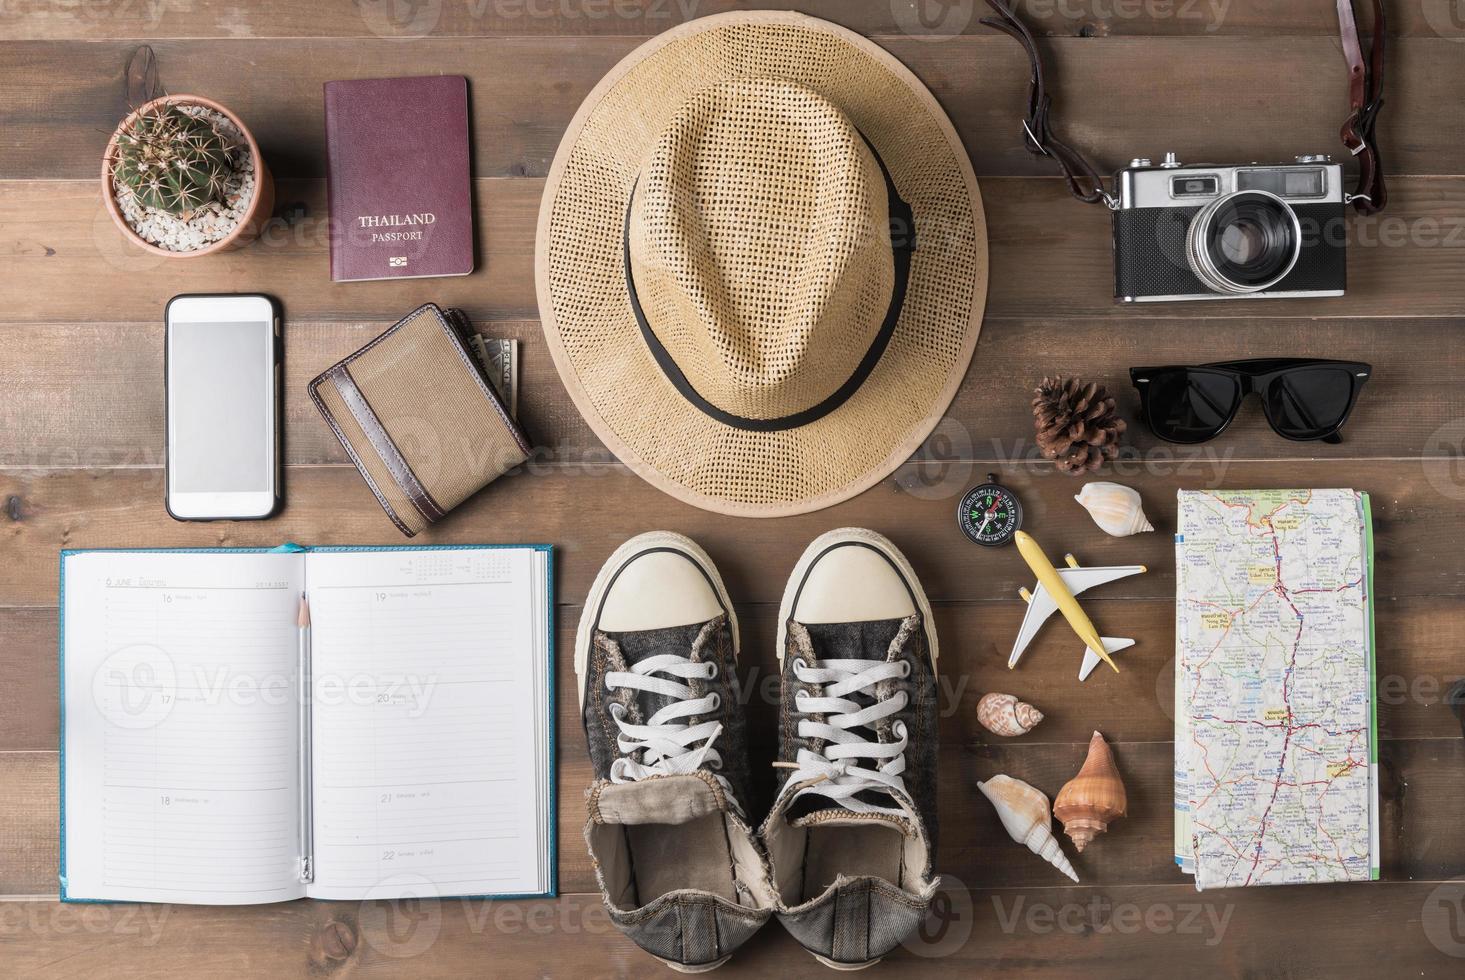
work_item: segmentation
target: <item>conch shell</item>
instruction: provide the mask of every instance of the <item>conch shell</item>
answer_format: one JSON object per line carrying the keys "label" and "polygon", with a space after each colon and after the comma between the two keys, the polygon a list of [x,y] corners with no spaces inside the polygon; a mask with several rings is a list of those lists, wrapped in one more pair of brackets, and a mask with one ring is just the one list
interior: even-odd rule
{"label": "conch shell", "polygon": [[978,782],[978,788],[993,804],[1006,830],[1014,840],[1026,846],[1075,882],[1079,879],[1052,832],[1048,797],[1039,790],[1024,782],[1005,775],[998,775],[985,782]]}
{"label": "conch shell", "polygon": [[981,698],[977,706],[977,718],[982,725],[994,734],[1011,737],[1020,736],[1032,730],[1045,716],[1037,709],[1009,694],[989,693]]}
{"label": "conch shell", "polygon": [[1118,772],[1112,752],[1100,732],[1095,731],[1091,739],[1086,759],[1079,773],[1059,790],[1052,810],[1080,854],[1098,834],[1105,832],[1111,821],[1126,814],[1127,800],[1125,788]]}
{"label": "conch shell", "polygon": [[1085,485],[1074,499],[1086,508],[1099,527],[1111,536],[1122,537],[1155,530],[1144,514],[1140,495],[1132,488],[1109,482],[1092,482]]}

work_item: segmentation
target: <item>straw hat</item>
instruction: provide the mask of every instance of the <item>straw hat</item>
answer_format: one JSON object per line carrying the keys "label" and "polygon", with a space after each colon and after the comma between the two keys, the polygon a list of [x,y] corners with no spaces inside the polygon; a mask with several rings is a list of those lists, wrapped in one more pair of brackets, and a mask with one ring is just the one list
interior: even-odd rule
{"label": "straw hat", "polygon": [[741,516],[773,517],[818,510],[862,492],[902,464],[932,430],[962,381],[979,333],[987,283],[986,231],[974,173],[959,138],[935,99],[913,74],[879,46],[834,24],[790,12],[741,12],[701,18],[661,35],[632,52],[594,89],[570,125],[547,180],[537,233],[536,280],[544,331],[560,375],[591,428],[626,465],[663,491],[701,508]]}

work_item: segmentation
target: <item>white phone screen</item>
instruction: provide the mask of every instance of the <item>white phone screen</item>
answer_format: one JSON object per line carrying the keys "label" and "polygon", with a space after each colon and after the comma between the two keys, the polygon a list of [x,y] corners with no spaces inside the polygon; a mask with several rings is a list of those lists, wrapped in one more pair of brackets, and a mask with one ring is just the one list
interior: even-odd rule
{"label": "white phone screen", "polygon": [[173,493],[221,493],[268,492],[274,489],[272,383],[274,338],[271,321],[173,321],[169,329],[168,374],[171,486]]}

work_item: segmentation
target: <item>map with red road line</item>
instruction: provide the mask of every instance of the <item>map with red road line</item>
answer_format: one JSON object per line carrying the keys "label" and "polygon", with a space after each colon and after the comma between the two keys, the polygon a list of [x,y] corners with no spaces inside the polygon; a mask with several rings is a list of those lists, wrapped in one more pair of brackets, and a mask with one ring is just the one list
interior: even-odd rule
{"label": "map with red road line", "polygon": [[1372,548],[1368,495],[1349,490],[1180,491],[1177,537],[1176,700],[1176,860],[1201,889],[1254,885],[1369,880],[1378,876],[1377,782],[1372,629]]}

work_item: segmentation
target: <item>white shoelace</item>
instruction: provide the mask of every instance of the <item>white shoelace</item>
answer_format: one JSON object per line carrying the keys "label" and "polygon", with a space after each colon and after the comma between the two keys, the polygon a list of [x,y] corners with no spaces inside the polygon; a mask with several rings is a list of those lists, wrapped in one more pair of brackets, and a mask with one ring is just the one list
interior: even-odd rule
{"label": "white shoelace", "polygon": [[613,701],[608,708],[620,731],[617,744],[622,756],[613,762],[609,776],[614,783],[632,782],[653,776],[691,773],[706,765],[714,774],[735,806],[739,806],[726,779],[720,774],[721,756],[712,746],[724,727],[718,721],[706,721],[695,725],[683,723],[680,719],[712,713],[720,707],[721,697],[716,691],[699,698],[690,686],[672,678],[709,680],[717,676],[717,664],[664,653],[638,662],[627,671],[608,671],[604,681],[608,690],[626,689],[644,691],[676,699],[653,713],[642,725],[627,722],[625,705]]}
{"label": "white shoelace", "polygon": [[[876,806],[856,797],[862,791],[894,789],[904,793],[905,750],[908,740],[904,721],[893,722],[892,731],[898,741],[887,743],[872,741],[851,729],[872,728],[876,722],[902,710],[909,701],[905,691],[863,706],[847,696],[863,691],[874,697],[873,690],[878,683],[910,675],[910,665],[907,661],[825,660],[815,669],[801,658],[794,660],[794,672],[799,681],[824,685],[822,698],[799,692],[795,699],[801,714],[826,716],[823,722],[807,718],[799,720],[798,733],[801,737],[825,740],[822,754],[801,747],[795,764],[782,764],[794,770],[785,786],[813,780],[815,784],[796,791],[794,799],[809,793],[828,797],[851,812],[905,814],[901,808]],[[860,760],[872,760],[878,767],[860,766]]]}

